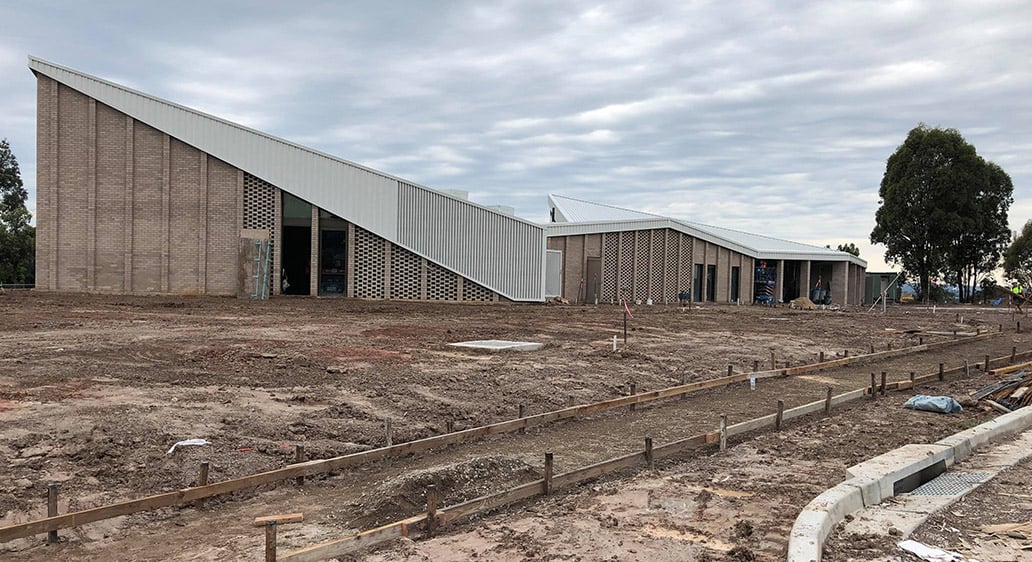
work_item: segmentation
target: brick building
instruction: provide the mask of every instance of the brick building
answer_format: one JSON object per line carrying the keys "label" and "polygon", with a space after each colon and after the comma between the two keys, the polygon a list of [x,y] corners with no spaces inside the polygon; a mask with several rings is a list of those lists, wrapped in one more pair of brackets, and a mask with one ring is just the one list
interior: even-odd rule
{"label": "brick building", "polygon": [[553,293],[574,302],[614,302],[625,296],[633,302],[676,303],[684,296],[695,302],[784,302],[802,296],[838,304],[860,304],[863,298],[865,261],[848,253],[799,243],[554,195],[549,195],[551,223],[547,226],[548,250],[559,253],[549,271],[561,268],[561,273],[552,284]]}
{"label": "brick building", "polygon": [[43,60],[30,58],[29,66],[38,79],[37,168],[37,289],[84,292],[241,295],[256,294],[256,283],[276,294],[335,295],[373,299],[471,301],[543,301],[544,231],[540,225],[380,172]]}
{"label": "brick building", "polygon": [[28,65],[37,77],[37,290],[148,294],[278,295],[287,294],[402,300],[539,302],[556,294],[577,302],[612,302],[625,295],[634,300],[669,303],[686,294],[699,301],[751,302],[763,288],[766,298],[788,301],[820,281],[837,302],[860,303],[864,261],[840,252],[550,195],[551,224],[543,226],[514,217],[510,212],[474,204],[461,195],[439,191],[31,56]]}

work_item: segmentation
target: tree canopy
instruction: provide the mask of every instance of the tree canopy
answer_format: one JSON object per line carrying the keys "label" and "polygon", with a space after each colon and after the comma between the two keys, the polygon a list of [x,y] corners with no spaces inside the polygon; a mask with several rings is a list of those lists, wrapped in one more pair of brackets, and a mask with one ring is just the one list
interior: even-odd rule
{"label": "tree canopy", "polygon": [[35,228],[30,224],[31,216],[25,204],[28,194],[23,186],[17,161],[6,138],[0,141],[0,283],[15,284],[34,284],[35,266]]}
{"label": "tree canopy", "polygon": [[848,253],[858,257],[860,256],[860,250],[855,244],[850,242],[851,243],[837,245],[836,250]]}
{"label": "tree canopy", "polygon": [[921,288],[928,287],[931,277],[941,275],[960,286],[961,300],[968,301],[982,276],[996,268],[1010,237],[1007,225],[1007,213],[1012,202],[1013,184],[1005,171],[994,163],[984,160],[956,129],[931,128],[922,124],[910,131],[903,144],[889,157],[879,191],[880,203],[870,241],[887,246],[886,258],[919,279]]}
{"label": "tree canopy", "polygon": [[1030,282],[1029,275],[1032,271],[1032,220],[1028,220],[1006,251],[1003,265],[1005,274],[1008,278],[1026,283]]}

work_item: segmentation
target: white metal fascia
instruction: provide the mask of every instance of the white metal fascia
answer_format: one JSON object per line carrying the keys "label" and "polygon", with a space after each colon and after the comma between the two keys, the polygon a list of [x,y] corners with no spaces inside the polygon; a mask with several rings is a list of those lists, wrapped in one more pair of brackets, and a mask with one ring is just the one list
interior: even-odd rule
{"label": "white metal fascia", "polygon": [[[371,232],[513,300],[543,300],[543,273],[534,283],[497,283],[501,279],[511,278],[511,272],[503,268],[473,270],[462,265],[480,257],[487,263],[494,263],[489,256],[473,256],[473,259],[437,261],[441,252],[430,252],[414,247],[399,238],[399,194],[402,185],[455,201],[481,222],[499,221],[508,224],[520,223],[522,231],[537,230],[538,234],[529,231],[525,237],[532,240],[535,247],[545,239],[541,226],[456,197],[181,105],[29,55],[29,68],[200,150]],[[433,239],[432,244],[462,244],[460,240]],[[543,251],[540,256],[535,253],[535,268],[544,267]],[[456,252],[442,252],[452,256]]]}

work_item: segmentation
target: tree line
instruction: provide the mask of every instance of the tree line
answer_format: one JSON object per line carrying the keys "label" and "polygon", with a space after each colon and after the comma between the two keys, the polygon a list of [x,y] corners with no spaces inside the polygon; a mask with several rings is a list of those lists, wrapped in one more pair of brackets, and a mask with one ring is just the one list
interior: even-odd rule
{"label": "tree line", "polygon": [[18,164],[7,139],[2,139],[0,143],[0,285],[7,284],[33,285],[35,281],[35,228],[30,224],[32,216],[25,205],[28,194],[23,185]]}

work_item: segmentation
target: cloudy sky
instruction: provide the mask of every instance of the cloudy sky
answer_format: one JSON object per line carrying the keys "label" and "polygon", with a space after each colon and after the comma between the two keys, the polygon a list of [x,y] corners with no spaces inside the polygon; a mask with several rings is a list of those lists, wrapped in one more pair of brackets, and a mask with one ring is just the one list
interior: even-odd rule
{"label": "cloudy sky", "polygon": [[436,188],[466,190],[477,203],[508,205],[526,219],[546,221],[546,194],[554,193],[815,244],[856,243],[873,270],[884,269],[883,248],[869,244],[885,161],[917,123],[956,128],[987,158],[1001,165],[1014,179],[1015,201],[1009,218],[1015,230],[1032,216],[1032,46],[1027,27],[1032,18],[1032,4],[1026,1],[830,2],[612,2],[546,1],[298,2],[186,1],[157,3],[104,0],[85,2],[34,1],[4,6],[0,34],[0,136],[10,139],[35,206],[35,80],[26,67],[29,53]]}

